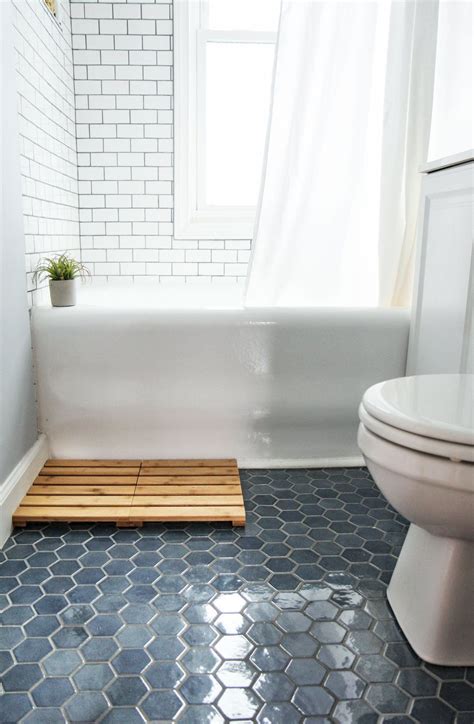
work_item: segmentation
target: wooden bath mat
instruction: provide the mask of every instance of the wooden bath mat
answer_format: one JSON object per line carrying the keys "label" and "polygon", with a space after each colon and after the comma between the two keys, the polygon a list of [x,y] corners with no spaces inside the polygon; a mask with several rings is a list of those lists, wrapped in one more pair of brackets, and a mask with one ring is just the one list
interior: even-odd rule
{"label": "wooden bath mat", "polygon": [[245,511],[239,474],[235,460],[51,460],[47,461],[30,489],[13,515],[13,525],[24,526],[29,522],[50,521],[75,522],[114,522],[119,526],[140,526],[143,522],[160,521],[167,522],[190,521],[229,521],[236,526],[245,526]]}

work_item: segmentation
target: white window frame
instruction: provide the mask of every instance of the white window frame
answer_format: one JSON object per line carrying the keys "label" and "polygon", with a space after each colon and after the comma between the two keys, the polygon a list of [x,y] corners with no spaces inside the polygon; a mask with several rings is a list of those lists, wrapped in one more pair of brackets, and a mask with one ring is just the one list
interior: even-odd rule
{"label": "white window frame", "polygon": [[199,153],[199,149],[204,149],[205,139],[205,111],[206,43],[211,42],[276,43],[277,32],[207,30],[208,0],[176,0],[174,7],[174,14],[175,128],[175,193],[174,215],[175,237],[181,239],[252,239],[256,206],[212,206],[204,204],[205,154]]}

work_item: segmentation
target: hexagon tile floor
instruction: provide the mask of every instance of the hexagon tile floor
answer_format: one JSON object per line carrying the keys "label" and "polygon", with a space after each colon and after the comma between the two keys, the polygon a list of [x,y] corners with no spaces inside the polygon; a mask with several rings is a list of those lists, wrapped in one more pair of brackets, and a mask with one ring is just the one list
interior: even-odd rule
{"label": "hexagon tile floor", "polygon": [[54,724],[58,722],[99,722],[131,724],[146,721],[209,723],[228,722],[378,724],[382,723],[467,724],[474,723],[474,669],[446,668],[423,664],[408,646],[385,602],[385,589],[406,531],[406,524],[383,499],[365,469],[242,471],[248,519],[247,530],[233,529],[227,524],[149,524],[140,529],[120,530],[108,525],[35,525],[16,531],[0,554],[0,721]]}

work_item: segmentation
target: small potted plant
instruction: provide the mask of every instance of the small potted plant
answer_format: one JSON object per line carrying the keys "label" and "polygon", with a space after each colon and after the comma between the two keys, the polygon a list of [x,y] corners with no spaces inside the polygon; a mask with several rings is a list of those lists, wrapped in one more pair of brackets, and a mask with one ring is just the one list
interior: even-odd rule
{"label": "small potted plant", "polygon": [[52,306],[61,307],[74,306],[76,303],[76,280],[90,274],[89,269],[79,262],[65,253],[52,257],[47,257],[40,261],[34,273],[34,280],[49,279],[49,285],[51,301]]}

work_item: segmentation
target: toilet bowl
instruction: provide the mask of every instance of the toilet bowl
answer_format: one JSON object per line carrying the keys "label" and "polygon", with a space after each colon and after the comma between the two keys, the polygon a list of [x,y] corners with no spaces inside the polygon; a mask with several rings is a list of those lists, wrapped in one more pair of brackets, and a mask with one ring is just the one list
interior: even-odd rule
{"label": "toilet bowl", "polygon": [[474,665],[474,436],[473,419],[474,397],[474,375],[422,375],[391,380],[372,386],[364,394],[359,410],[360,421],[358,443],[369,470],[380,490],[395,509],[411,523],[387,591],[387,597],[399,624],[412,647],[421,658],[433,664],[468,666]]}

